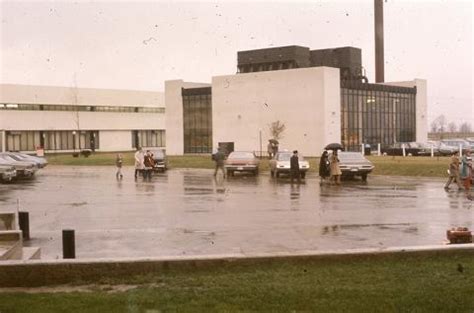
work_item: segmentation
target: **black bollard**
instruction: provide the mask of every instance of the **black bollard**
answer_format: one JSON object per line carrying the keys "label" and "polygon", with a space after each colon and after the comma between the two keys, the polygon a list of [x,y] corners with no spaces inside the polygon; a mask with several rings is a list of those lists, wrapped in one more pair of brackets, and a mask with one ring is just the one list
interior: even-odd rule
{"label": "black bollard", "polygon": [[73,230],[63,230],[62,233],[63,254],[63,258],[66,259],[74,259],[75,257],[75,231]]}
{"label": "black bollard", "polygon": [[29,212],[18,212],[19,224],[20,229],[22,232],[23,238],[24,240],[28,240],[30,239],[29,222]]}

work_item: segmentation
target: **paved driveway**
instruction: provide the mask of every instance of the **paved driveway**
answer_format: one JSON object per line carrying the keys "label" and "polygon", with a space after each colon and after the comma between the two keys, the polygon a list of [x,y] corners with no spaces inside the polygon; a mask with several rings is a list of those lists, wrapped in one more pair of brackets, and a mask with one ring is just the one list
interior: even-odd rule
{"label": "paved driveway", "polygon": [[0,185],[0,212],[15,209],[19,198],[21,210],[30,211],[30,230],[33,238],[28,244],[42,247],[42,259],[62,258],[61,230],[70,228],[76,230],[76,257],[84,258],[195,255],[228,253],[289,252],[308,250],[326,251],[331,250],[442,244],[445,239],[445,230],[453,226],[473,227],[474,216],[472,202],[466,200],[464,194],[454,191],[446,193],[443,189],[444,180],[373,176],[365,183],[358,181],[343,182],[343,186],[320,186],[318,177],[310,174],[303,185],[291,185],[286,178],[276,183],[266,172],[257,177],[237,176],[224,181],[220,178],[215,181],[210,170],[171,170],[164,174],[157,174],[149,183],[140,179],[134,181],[132,168],[124,167],[124,180],[116,181],[113,167],[68,167],[50,166],[40,172],[34,180],[14,184]]}

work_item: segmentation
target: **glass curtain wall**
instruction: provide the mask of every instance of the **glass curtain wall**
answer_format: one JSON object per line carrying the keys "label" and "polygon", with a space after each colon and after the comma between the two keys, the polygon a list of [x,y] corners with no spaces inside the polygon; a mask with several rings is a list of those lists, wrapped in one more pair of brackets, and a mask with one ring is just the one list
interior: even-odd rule
{"label": "glass curtain wall", "polygon": [[45,150],[75,150],[90,149],[92,150],[99,149],[99,131],[6,131],[6,151],[35,151],[38,146],[43,146]]}
{"label": "glass curtain wall", "polygon": [[415,141],[416,135],[416,88],[410,88],[371,84],[353,84],[349,86],[341,86],[341,141],[348,151],[360,151],[362,143],[371,145],[375,148],[379,142],[383,147],[399,142],[408,142]]}
{"label": "glass curtain wall", "polygon": [[206,87],[203,88],[182,89],[183,103],[183,120],[184,142],[184,153],[212,153],[212,102],[211,87]]}
{"label": "glass curtain wall", "polygon": [[165,134],[165,130],[136,130],[132,132],[132,148],[141,147],[166,147]]}

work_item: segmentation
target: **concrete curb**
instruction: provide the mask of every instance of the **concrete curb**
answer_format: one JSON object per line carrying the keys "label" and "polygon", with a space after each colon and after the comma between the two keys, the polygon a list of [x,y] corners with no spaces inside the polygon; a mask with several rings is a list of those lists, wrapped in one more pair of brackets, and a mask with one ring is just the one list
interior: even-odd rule
{"label": "concrete curb", "polygon": [[381,249],[356,249],[333,251],[307,251],[276,253],[259,253],[250,255],[238,254],[209,255],[197,256],[179,256],[140,258],[77,259],[12,261],[5,261],[0,263],[0,287],[29,287],[75,283],[91,283],[107,278],[128,277],[136,275],[143,275],[164,272],[170,270],[208,268],[231,265],[247,265],[289,261],[316,260],[326,261],[333,260],[379,258],[401,255],[421,256],[430,255],[443,255],[460,252],[474,255],[474,244],[459,245],[408,247],[397,247]]}

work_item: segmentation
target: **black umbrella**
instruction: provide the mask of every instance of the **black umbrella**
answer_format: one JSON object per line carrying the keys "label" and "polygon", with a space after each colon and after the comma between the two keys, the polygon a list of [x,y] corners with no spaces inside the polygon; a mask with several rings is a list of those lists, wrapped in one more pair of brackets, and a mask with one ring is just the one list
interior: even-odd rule
{"label": "black umbrella", "polygon": [[274,139],[269,139],[268,141],[273,144],[279,145],[277,144],[279,144],[278,140]]}
{"label": "black umbrella", "polygon": [[343,146],[339,143],[332,143],[328,144],[325,148],[327,150],[344,150]]}

